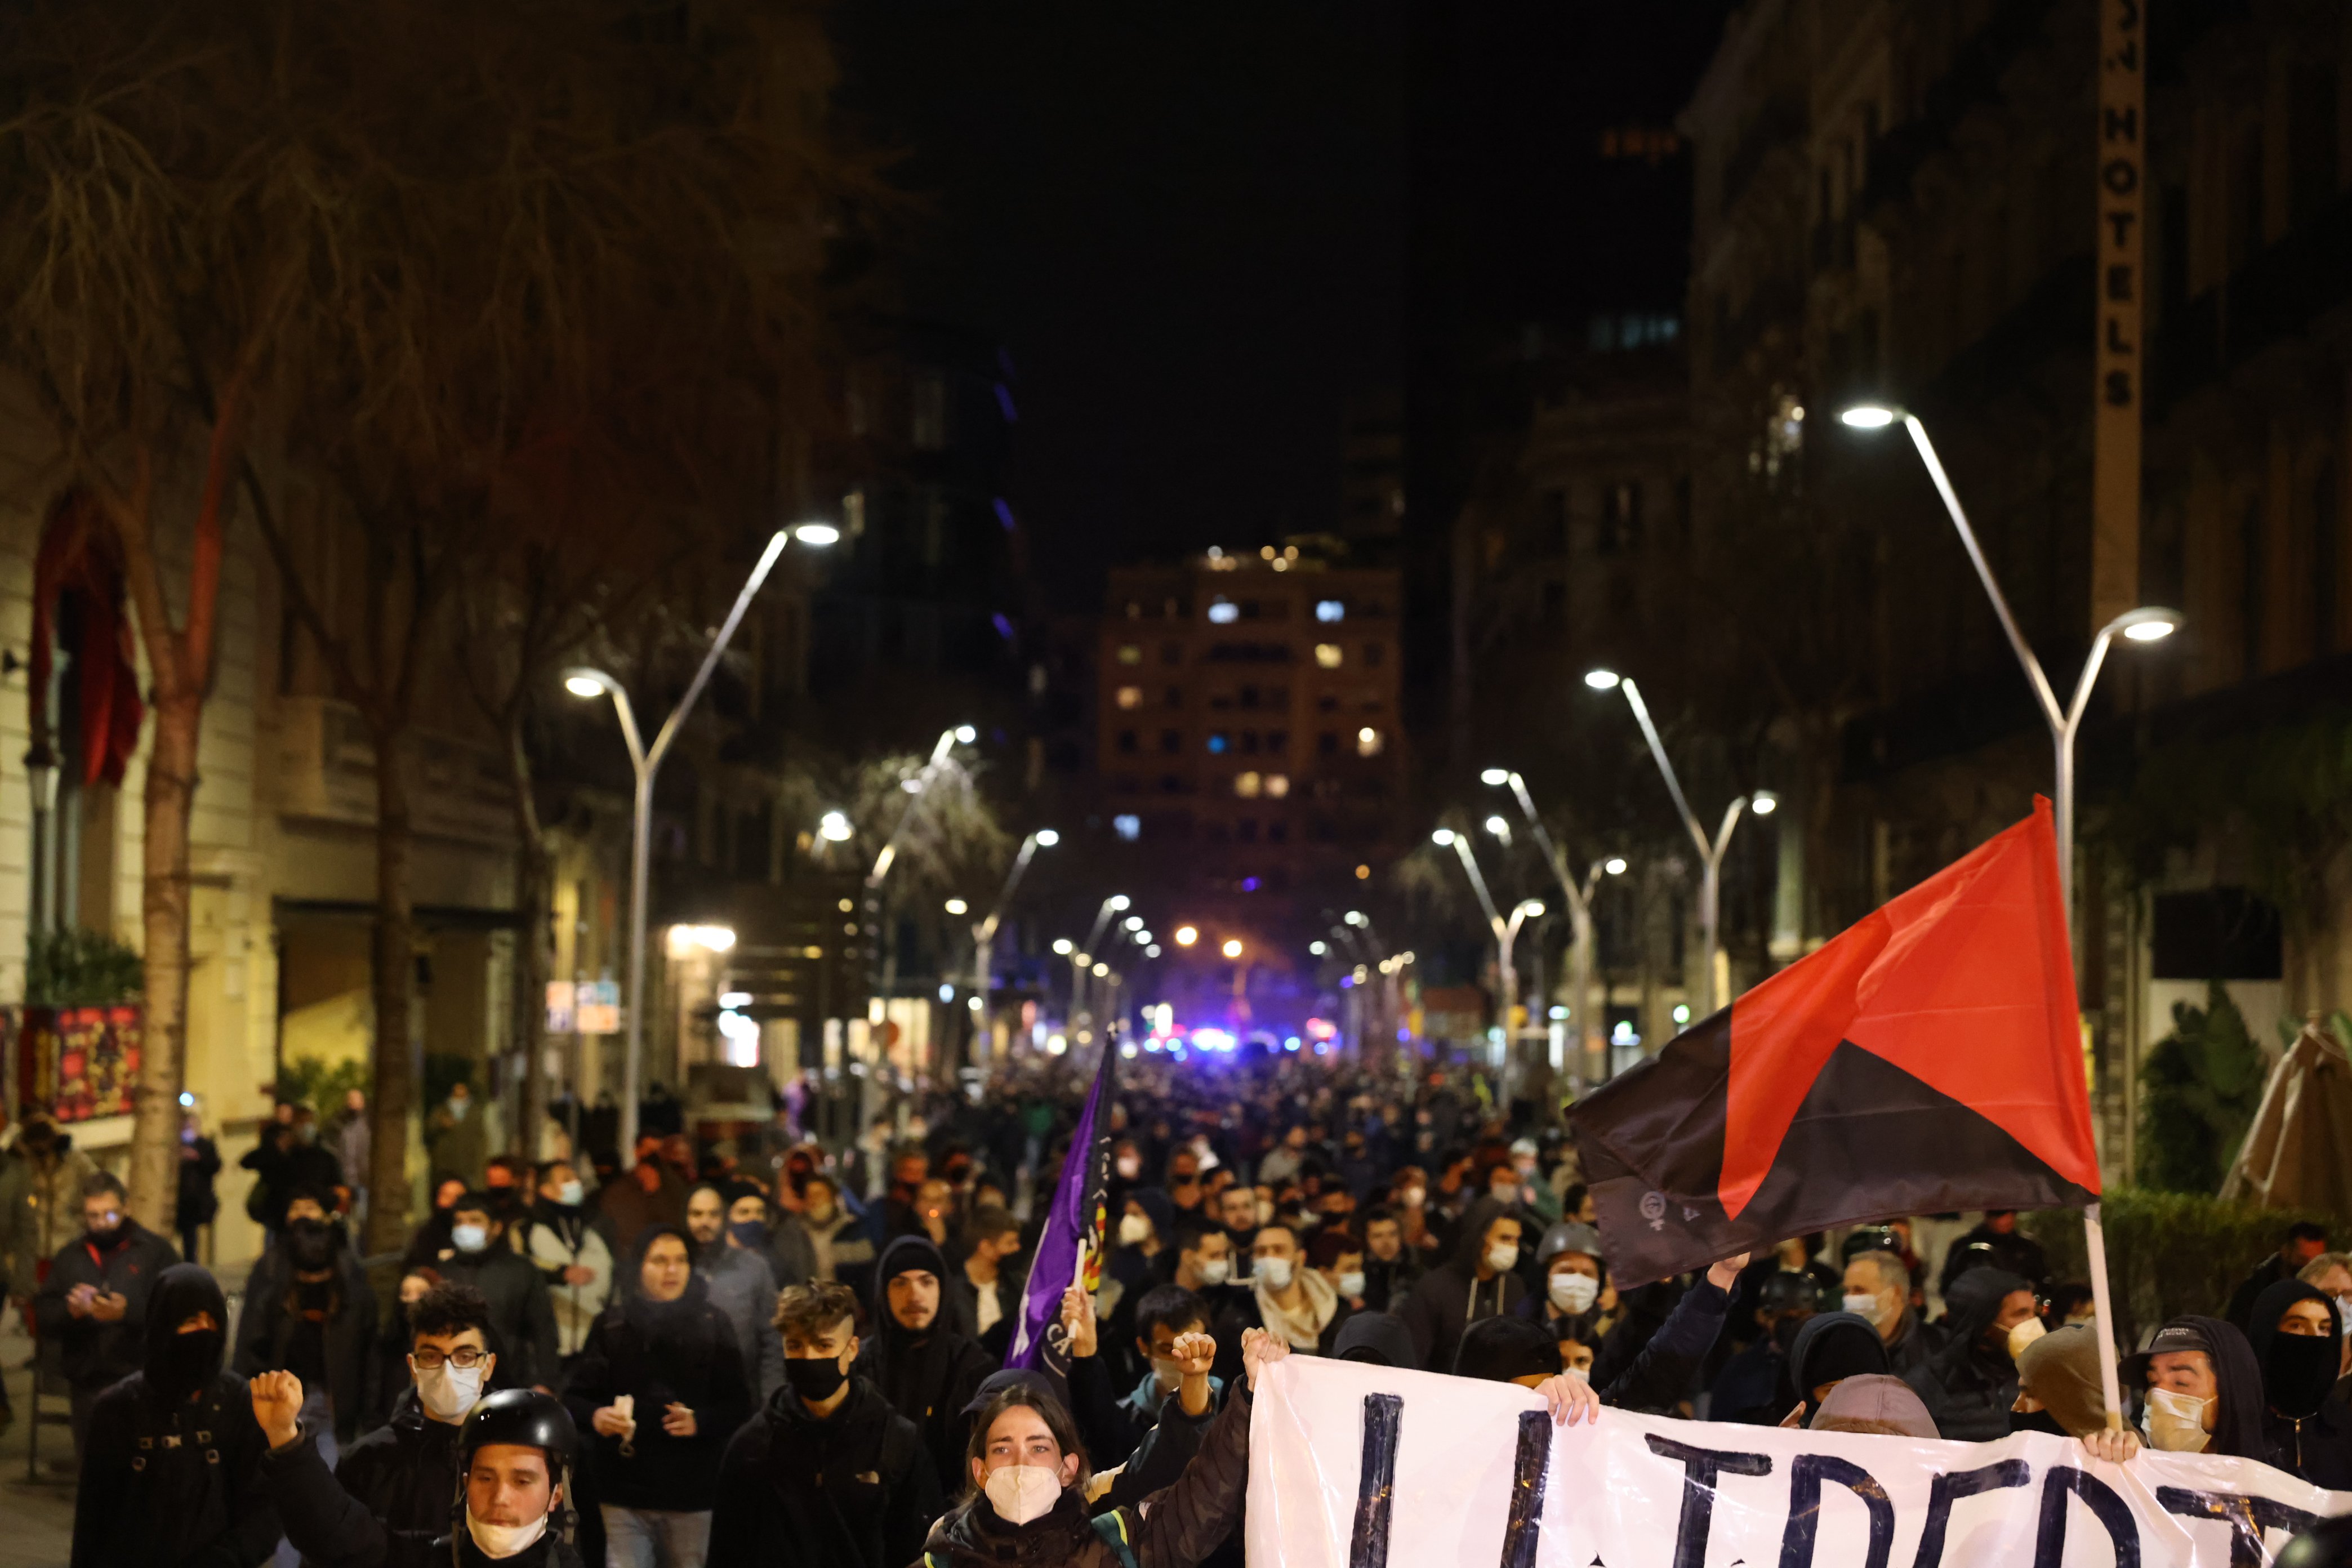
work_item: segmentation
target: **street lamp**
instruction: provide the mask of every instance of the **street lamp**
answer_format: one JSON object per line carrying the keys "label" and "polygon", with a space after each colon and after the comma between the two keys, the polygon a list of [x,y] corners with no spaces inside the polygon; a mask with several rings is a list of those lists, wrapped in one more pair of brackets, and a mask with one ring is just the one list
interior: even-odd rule
{"label": "street lamp", "polygon": [[[1051,847],[1058,843],[1058,834],[1053,828],[1041,828],[1029,833],[1019,848],[994,904],[988,914],[972,927],[975,947],[975,1002],[980,1040],[988,1043],[992,1056],[992,946],[1003,913],[1037,848]],[[1071,951],[1066,938],[1055,943],[1056,952]],[[951,914],[963,912],[960,906],[950,910]]]}
{"label": "street lamp", "polygon": [[1507,784],[1518,804],[1528,826],[1561,889],[1569,909],[1571,930],[1570,955],[1572,1007],[1579,1038],[1580,1060],[1597,1081],[1606,1042],[1599,1028],[1599,1011],[1590,997],[1595,938],[1591,902],[1601,877],[1622,875],[1627,863],[1620,857],[1593,861],[1580,885],[1571,873],[1565,854],[1556,846],[1538,815],[1524,777],[1515,771],[1493,769],[1481,775],[1491,784]]}
{"label": "street lamp", "polygon": [[1190,924],[1179,925],[1173,936],[1179,946],[1189,948],[1197,942],[1200,933],[1195,926]]}
{"label": "street lamp", "polygon": [[1740,815],[1751,804],[1751,796],[1737,797],[1727,805],[1717,833],[1711,840],[1685,798],[1660,736],[1633,679],[1599,668],[1584,676],[1586,686],[1599,692],[1615,689],[1623,693],[1638,721],[1675,806],[1700,856],[1703,868],[1700,898],[1704,979],[1701,988],[1702,1005],[1696,1016],[1703,1018],[1713,1014],[1727,999],[1721,994],[1728,989],[1727,958],[1718,948],[1720,867]]}
{"label": "street lamp", "polygon": [[772,534],[720,626],[688,689],[648,747],[643,742],[626,692],[614,678],[601,670],[583,667],[564,672],[564,689],[577,698],[611,697],[635,773],[632,840],[628,996],[618,1153],[625,1165],[634,1165],[643,1055],[645,959],[647,936],[650,834],[654,788],[659,768],[761,585],[790,541],[796,536],[806,546],[818,549],[834,543],[839,534],[830,524],[813,522]]}
{"label": "street lamp", "polygon": [[[1840,419],[1850,427],[1866,431],[1884,429],[1899,421],[1905,426],[1931,479],[2039,703],[2052,736],[2054,754],[2054,825],[2061,894],[2071,951],[2074,927],[2074,741],[2092,690],[2111,643],[2117,637],[2142,645],[2161,641],[2179,629],[2183,616],[2168,607],[2147,606],[2126,612],[2108,622],[2095,636],[2068,706],[2061,709],[2053,689],[2011,611],[1923,424],[1907,411],[1887,405],[1862,405],[1844,409]],[[2084,1211],[2086,1244],[2100,1343],[2100,1363],[2110,1427],[2120,1426],[2121,1412],[2100,1204],[2094,1202]]]}
{"label": "street lamp", "polygon": [[2179,628],[2184,619],[2177,610],[2159,606],[2143,606],[2116,616],[2096,633],[2069,703],[2062,709],[2053,688],[2017,624],[1922,422],[1899,406],[1860,405],[1845,409],[1839,417],[1849,427],[1872,432],[1901,423],[1909,433],[2040,705],[2053,739],[2054,754],[2054,814],[2062,900],[2067,915],[2071,943],[2074,918],[2074,742],[2094,686],[2114,638],[2144,645],[2163,640]]}
{"label": "street lamp", "polygon": [[1244,950],[1244,945],[1239,938],[1226,940],[1222,945],[1221,952],[1226,959],[1236,960],[1242,957]]}

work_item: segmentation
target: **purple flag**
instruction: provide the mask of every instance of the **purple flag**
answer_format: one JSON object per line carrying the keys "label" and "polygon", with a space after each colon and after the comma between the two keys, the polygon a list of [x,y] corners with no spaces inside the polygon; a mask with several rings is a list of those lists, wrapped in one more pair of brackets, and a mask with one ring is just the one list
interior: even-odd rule
{"label": "purple flag", "polygon": [[[1062,1295],[1074,1283],[1082,1283],[1091,1294],[1098,1286],[1107,1218],[1106,1194],[1110,1176],[1111,1143],[1108,1106],[1115,1091],[1116,1043],[1106,1040],[1096,1078],[1074,1131],[1028,1278],[1019,1321],[1004,1365],[1008,1368],[1041,1368],[1066,1379],[1069,1363],[1066,1336],[1059,1322]],[[1083,1247],[1084,1278],[1079,1278]]]}

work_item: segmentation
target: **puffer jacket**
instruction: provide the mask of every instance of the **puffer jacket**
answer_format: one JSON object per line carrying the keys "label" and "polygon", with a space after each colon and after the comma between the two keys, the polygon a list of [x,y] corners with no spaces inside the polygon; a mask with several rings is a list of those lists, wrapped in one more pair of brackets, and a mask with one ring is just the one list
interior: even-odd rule
{"label": "puffer jacket", "polygon": [[1008,1526],[982,1494],[974,1495],[934,1524],[926,1542],[920,1568],[1123,1568],[1119,1553],[1097,1529],[1116,1531],[1140,1568],[1192,1568],[1226,1540],[1239,1521],[1248,1470],[1248,1430],[1252,1402],[1245,1384],[1236,1384],[1180,1479],[1132,1508],[1121,1507],[1091,1521],[1077,1489],[1067,1489],[1052,1511],[1024,1526]]}

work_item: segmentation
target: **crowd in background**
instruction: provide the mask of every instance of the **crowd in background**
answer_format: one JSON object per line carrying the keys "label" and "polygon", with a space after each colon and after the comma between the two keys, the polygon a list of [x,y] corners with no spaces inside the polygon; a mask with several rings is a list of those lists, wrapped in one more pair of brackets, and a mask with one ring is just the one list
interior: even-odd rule
{"label": "crowd in background", "polygon": [[[1622,1284],[1570,1144],[1558,1131],[1514,1124],[1474,1073],[1385,1079],[1308,1057],[1252,1065],[1130,1061],[1109,1114],[1112,1146],[1099,1289],[1068,1292],[1049,1316],[1068,1374],[1003,1371],[1085,1081],[1055,1064],[888,1102],[842,1148],[803,1136],[799,1095],[782,1096],[772,1124],[711,1140],[649,1131],[625,1167],[611,1150],[532,1163],[467,1143],[462,1091],[436,1110],[430,1206],[398,1259],[362,1260],[352,1240],[365,1154],[329,1146],[308,1108],[289,1108],[255,1153],[254,1212],[271,1237],[233,1313],[218,1283],[125,1214],[121,1187],[34,1115],[0,1163],[0,1246],[47,1361],[69,1386],[80,1475],[75,1561],[426,1563],[452,1538],[481,1559],[643,1566],[1002,1561],[1009,1531],[1032,1562],[1238,1562],[1246,1415],[1222,1421],[1265,1360],[1297,1352],[1526,1384],[1567,1419],[1610,1405],[1654,1415],[1974,1441],[2030,1430],[2078,1437],[2118,1461],[2138,1446],[2253,1458],[2324,1487],[2352,1490],[2352,1412],[2344,1400],[2352,1265],[2315,1226],[2297,1226],[2213,1314],[2169,1321],[2124,1359],[2127,1431],[2109,1433],[2089,1288],[2058,1279],[2012,1214],[1930,1216],[1796,1238],[1681,1280]],[[544,1473],[475,1501],[471,1456],[506,1452],[494,1432],[539,1434]],[[1167,1488],[1181,1510],[1134,1508]]]}

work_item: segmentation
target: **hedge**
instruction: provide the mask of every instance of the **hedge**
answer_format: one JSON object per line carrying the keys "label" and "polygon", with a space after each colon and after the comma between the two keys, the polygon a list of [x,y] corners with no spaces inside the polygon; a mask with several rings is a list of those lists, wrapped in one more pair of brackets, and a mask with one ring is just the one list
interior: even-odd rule
{"label": "hedge", "polygon": [[[2346,1244],[2342,1217],[2303,1209],[2269,1209],[2225,1203],[2212,1196],[2114,1187],[2105,1194],[2102,1211],[2119,1349],[2127,1353],[2161,1322],[2182,1314],[2222,1315],[2232,1292],[2265,1255],[2277,1251],[2290,1225],[2303,1219],[2330,1226],[2335,1246]],[[2050,1210],[2021,1217],[2021,1227],[2046,1249],[2053,1284],[2089,1280],[2081,1215],[2074,1210]]]}

